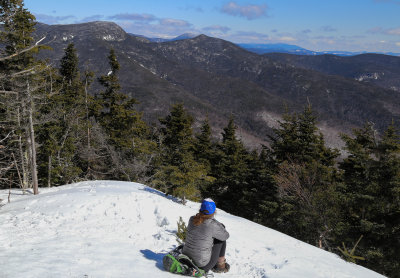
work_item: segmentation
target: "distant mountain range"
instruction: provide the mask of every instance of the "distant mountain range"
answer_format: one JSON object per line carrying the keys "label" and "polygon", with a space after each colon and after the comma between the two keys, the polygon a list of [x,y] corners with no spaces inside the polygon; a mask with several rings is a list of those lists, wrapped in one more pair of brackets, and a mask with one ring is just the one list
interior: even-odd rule
{"label": "distant mountain range", "polygon": [[[299,46],[281,43],[260,44],[244,43],[237,43],[237,45],[247,50],[258,54],[275,53],[281,53],[301,55],[321,55],[328,54],[340,56],[353,56],[363,54],[371,53],[371,52],[361,51],[357,52],[343,51],[314,51],[303,48]],[[189,39],[195,38],[195,37],[201,35],[197,33],[186,33],[179,36],[170,39],[160,38],[149,38],[141,35],[133,34],[132,35],[145,38],[152,42],[164,42],[180,40]],[[382,54],[396,56],[400,56],[400,53],[388,52],[372,52],[376,54]]]}
{"label": "distant mountain range", "polygon": [[[238,45],[248,50],[258,54],[275,53],[281,53],[301,55],[321,55],[328,54],[340,56],[353,56],[362,54],[366,54],[369,52],[360,52],[338,51],[313,51],[305,49],[296,45],[284,44],[280,43],[276,44],[247,44],[243,43]],[[389,52],[385,53],[381,52],[376,53],[378,54],[382,54],[396,56],[400,56],[400,53],[395,53]]]}
{"label": "distant mountain range", "polygon": [[[338,132],[348,132],[352,128],[361,126],[367,121],[373,121],[378,129],[383,130],[393,120],[400,122],[400,57],[365,54],[352,57],[342,57],[330,55],[311,56],[283,54],[268,54],[260,55],[246,50],[230,42],[202,35],[192,38],[157,42],[127,33],[115,23],[107,22],[94,22],[72,25],[52,25],[38,24],[36,33],[37,37],[47,36],[53,51],[42,51],[40,55],[58,65],[68,43],[74,43],[78,53],[81,69],[87,67],[95,72],[96,76],[105,75],[109,70],[107,58],[110,49],[114,48],[121,66],[120,77],[123,92],[139,100],[138,110],[143,111],[145,121],[158,123],[158,118],[167,115],[172,104],[182,101],[196,119],[195,127],[208,115],[216,137],[222,129],[227,123],[232,114],[238,127],[238,134],[248,146],[257,146],[261,143],[266,144],[272,127],[276,126],[285,111],[301,111],[307,103],[311,103],[318,116],[322,130],[331,145],[338,145]],[[91,89],[93,94],[103,89],[96,83]]]}
{"label": "distant mountain range", "polygon": [[131,35],[139,37],[141,37],[145,38],[151,42],[163,42],[174,41],[188,39],[196,38],[194,37],[201,35],[197,33],[185,33],[181,35],[170,39],[160,38],[152,38],[146,37],[142,35],[132,34]]}

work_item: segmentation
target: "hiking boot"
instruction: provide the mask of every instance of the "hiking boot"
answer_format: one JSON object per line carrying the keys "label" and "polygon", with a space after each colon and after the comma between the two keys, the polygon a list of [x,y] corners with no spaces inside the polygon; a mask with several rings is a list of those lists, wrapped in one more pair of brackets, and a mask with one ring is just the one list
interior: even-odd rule
{"label": "hiking boot", "polygon": [[230,266],[226,261],[225,257],[220,257],[218,260],[218,262],[214,267],[212,270],[213,272],[218,273],[225,273],[229,271],[230,267]]}

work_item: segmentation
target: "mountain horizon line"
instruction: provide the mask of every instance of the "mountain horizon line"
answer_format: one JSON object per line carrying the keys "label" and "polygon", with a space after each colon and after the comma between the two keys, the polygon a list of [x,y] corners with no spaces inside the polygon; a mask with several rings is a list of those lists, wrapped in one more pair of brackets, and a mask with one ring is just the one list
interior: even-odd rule
{"label": "mountain horizon line", "polygon": [[391,52],[369,51],[353,51],[337,50],[317,51],[308,49],[294,44],[290,44],[278,42],[262,43],[236,42],[230,41],[223,38],[210,36],[202,33],[186,32],[171,38],[155,37],[151,37],[140,34],[127,32],[120,25],[115,22],[111,21],[90,21],[92,22],[87,22],[67,24],[48,24],[40,22],[37,23],[52,26],[75,25],[90,24],[98,22],[114,24],[118,26],[122,29],[128,34],[137,37],[145,38],[151,42],[156,43],[161,43],[180,40],[191,39],[203,35],[209,37],[215,38],[228,41],[237,45],[249,51],[257,54],[278,53],[282,53],[300,55],[325,55],[350,56],[354,56],[362,54],[380,54],[394,56],[400,56],[400,51],[399,53]]}

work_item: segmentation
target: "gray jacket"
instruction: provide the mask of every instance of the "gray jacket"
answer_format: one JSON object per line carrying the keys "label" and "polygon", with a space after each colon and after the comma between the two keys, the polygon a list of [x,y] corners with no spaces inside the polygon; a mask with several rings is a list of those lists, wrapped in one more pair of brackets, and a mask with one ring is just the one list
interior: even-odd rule
{"label": "gray jacket", "polygon": [[197,266],[202,267],[208,264],[211,258],[211,256],[214,238],[221,241],[225,241],[229,238],[229,234],[226,230],[223,224],[214,219],[215,218],[205,220],[203,223],[196,227],[193,223],[193,215],[189,221],[187,229],[185,244],[182,252],[193,260]]}

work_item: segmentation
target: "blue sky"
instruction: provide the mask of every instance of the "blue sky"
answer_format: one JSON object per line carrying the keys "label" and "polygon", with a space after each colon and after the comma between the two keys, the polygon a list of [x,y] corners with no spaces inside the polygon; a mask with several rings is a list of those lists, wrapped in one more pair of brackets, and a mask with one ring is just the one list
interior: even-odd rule
{"label": "blue sky", "polygon": [[63,24],[76,23],[99,20],[114,21],[128,32],[153,37],[171,38],[187,32],[196,33],[201,33],[239,43],[281,43],[294,44],[312,50],[321,51],[328,50],[384,52],[400,52],[400,0],[237,0],[233,1],[213,0],[88,0],[25,0],[25,6],[36,16],[38,21],[49,24]]}

